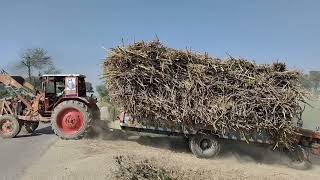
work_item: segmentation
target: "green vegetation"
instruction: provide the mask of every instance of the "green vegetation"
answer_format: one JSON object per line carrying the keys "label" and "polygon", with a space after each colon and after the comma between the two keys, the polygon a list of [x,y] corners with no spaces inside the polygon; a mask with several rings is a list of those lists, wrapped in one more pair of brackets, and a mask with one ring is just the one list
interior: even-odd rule
{"label": "green vegetation", "polygon": [[311,129],[313,130],[320,126],[320,100],[319,96],[320,92],[320,71],[311,71],[307,74],[304,74],[300,79],[301,85],[306,89],[311,92],[312,95],[308,102],[311,105],[306,105],[305,110],[302,115],[302,118],[304,122],[304,128]]}
{"label": "green vegetation", "polygon": [[85,82],[86,88],[87,93],[94,93],[94,92],[93,88],[92,83],[88,82]]}
{"label": "green vegetation", "polygon": [[119,109],[116,105],[111,102],[108,90],[107,89],[104,85],[98,85],[97,87],[96,85],[96,90],[99,95],[99,106],[102,107],[107,107],[108,111],[108,112],[111,116],[111,119],[116,119],[116,117],[119,111]]}
{"label": "green vegetation", "polygon": [[3,84],[0,84],[0,99],[1,99],[7,96],[8,94],[8,93],[5,88]]}
{"label": "green vegetation", "polygon": [[110,104],[111,104],[108,90],[107,89],[104,85],[98,85],[97,87],[96,85],[96,90],[99,95],[100,99],[99,98],[99,102]]}
{"label": "green vegetation", "polygon": [[314,93],[319,94],[320,88],[320,71],[310,71],[309,74],[305,74],[301,76],[300,81],[301,85],[308,90]]}
{"label": "green vegetation", "polygon": [[317,97],[312,98],[308,103],[312,106],[306,106],[305,110],[302,115],[302,118],[304,122],[304,128],[305,128],[309,129],[314,130],[318,127],[320,127],[320,100],[318,97]]}

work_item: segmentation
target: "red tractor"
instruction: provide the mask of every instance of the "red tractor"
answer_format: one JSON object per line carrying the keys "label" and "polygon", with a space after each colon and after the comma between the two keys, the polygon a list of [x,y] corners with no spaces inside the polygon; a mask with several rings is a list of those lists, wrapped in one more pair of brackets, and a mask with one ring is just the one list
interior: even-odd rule
{"label": "red tractor", "polygon": [[3,72],[0,76],[0,82],[10,94],[9,98],[0,99],[0,136],[3,138],[11,138],[16,136],[20,131],[23,126],[27,132],[31,133],[37,128],[40,122],[51,122],[52,128],[56,134],[63,139],[79,139],[83,137],[88,130],[89,132],[94,120],[100,118],[100,112],[98,107],[96,104],[96,99],[86,96],[86,89],[85,76],[78,74],[66,74],[44,75],[40,78],[42,83],[42,90],[34,90],[33,86],[25,82],[23,78],[16,76],[11,76]]}

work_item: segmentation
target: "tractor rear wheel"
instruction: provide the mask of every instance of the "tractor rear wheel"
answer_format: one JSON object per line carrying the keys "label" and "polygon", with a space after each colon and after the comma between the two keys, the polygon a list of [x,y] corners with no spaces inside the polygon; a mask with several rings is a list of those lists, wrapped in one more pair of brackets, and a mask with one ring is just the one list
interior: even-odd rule
{"label": "tractor rear wheel", "polygon": [[20,130],[21,130],[21,126],[18,120],[14,116],[10,115],[2,115],[4,116],[0,116],[0,136],[3,138],[12,138],[19,134]]}
{"label": "tractor rear wheel", "polygon": [[93,118],[90,110],[87,105],[79,101],[71,100],[67,101],[65,101],[59,104],[55,109],[52,115],[52,119],[51,122],[52,128],[56,135],[63,139],[81,139],[87,132],[91,127]]}
{"label": "tractor rear wheel", "polygon": [[28,133],[32,133],[38,128],[39,124],[39,122],[25,122],[23,126],[24,126],[24,130]]}

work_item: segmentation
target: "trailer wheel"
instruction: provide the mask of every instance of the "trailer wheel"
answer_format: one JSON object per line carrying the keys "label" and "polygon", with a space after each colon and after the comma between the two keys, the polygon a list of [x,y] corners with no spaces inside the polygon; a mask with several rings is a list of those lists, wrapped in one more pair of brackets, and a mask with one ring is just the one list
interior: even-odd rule
{"label": "trailer wheel", "polygon": [[39,122],[25,122],[23,126],[25,131],[28,133],[32,133],[38,128],[39,124]]}
{"label": "trailer wheel", "polygon": [[288,153],[289,157],[292,160],[289,163],[289,167],[294,168],[292,169],[303,170],[307,170],[311,168],[312,166],[311,162],[308,159],[308,155],[305,149],[300,146],[297,146],[294,151]]}
{"label": "trailer wheel", "polygon": [[54,131],[56,135],[63,139],[79,139],[83,138],[83,137],[91,127],[93,118],[90,110],[87,105],[83,103],[78,101],[71,100],[69,101],[65,101],[59,104],[55,109],[52,115],[51,123],[53,131]]}
{"label": "trailer wheel", "polygon": [[0,116],[0,136],[3,138],[12,138],[19,134],[20,130],[21,130],[21,126],[18,120],[14,116],[8,115],[2,115],[4,116]]}
{"label": "trailer wheel", "polygon": [[193,136],[190,138],[189,145],[190,149],[194,155],[199,158],[210,158],[216,156],[217,156],[221,149],[221,145],[217,137],[210,135],[199,135],[201,134]]}

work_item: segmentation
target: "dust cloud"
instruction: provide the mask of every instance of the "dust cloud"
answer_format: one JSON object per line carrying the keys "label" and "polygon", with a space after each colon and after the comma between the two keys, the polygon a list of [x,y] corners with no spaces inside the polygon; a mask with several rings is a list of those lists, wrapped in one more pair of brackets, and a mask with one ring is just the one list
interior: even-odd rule
{"label": "dust cloud", "polygon": [[[176,152],[191,153],[189,149],[188,139],[184,137],[180,137],[159,135],[147,133],[136,132],[132,132],[121,130],[116,118],[113,117],[108,110],[107,107],[101,107],[101,120],[95,120],[95,122],[91,132],[88,134],[87,139],[100,140],[113,140],[132,141],[144,146],[146,146],[161,149],[167,149]],[[292,161],[286,153],[272,149],[272,146],[263,144],[248,144],[245,142],[238,142],[230,140],[221,140],[222,146],[221,152],[217,158],[220,159],[226,159],[235,160],[241,163],[245,163],[248,162],[253,163],[270,165],[291,166]],[[311,156],[310,160],[316,165],[320,165],[319,160]]]}

